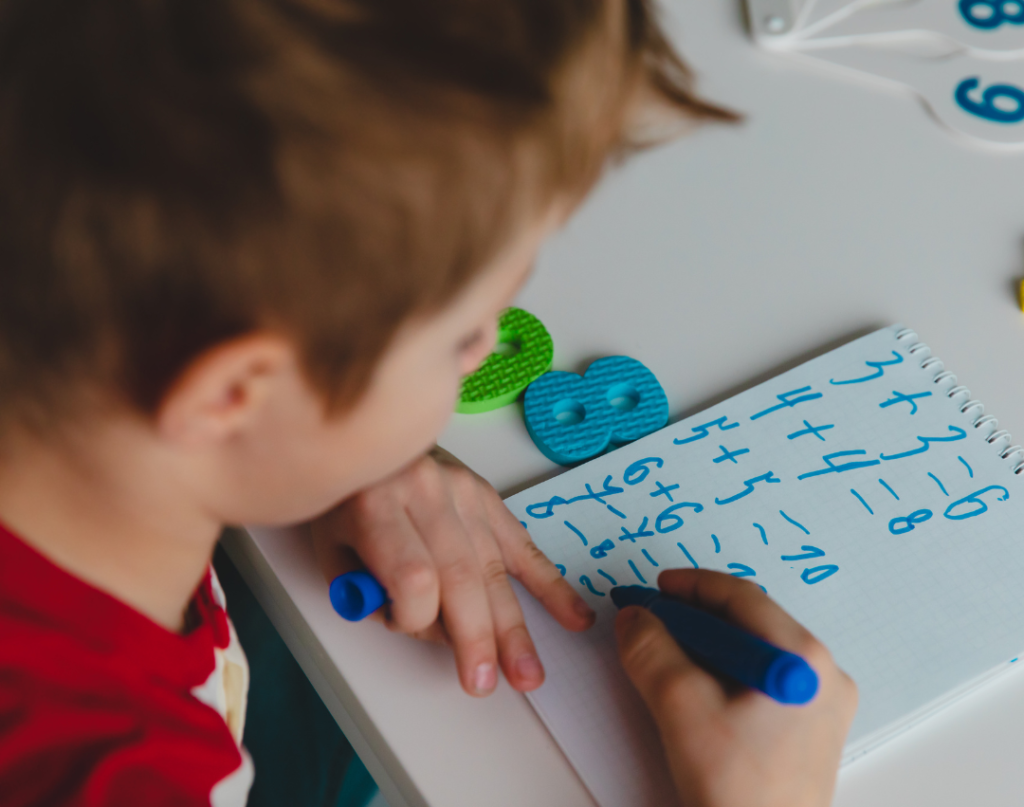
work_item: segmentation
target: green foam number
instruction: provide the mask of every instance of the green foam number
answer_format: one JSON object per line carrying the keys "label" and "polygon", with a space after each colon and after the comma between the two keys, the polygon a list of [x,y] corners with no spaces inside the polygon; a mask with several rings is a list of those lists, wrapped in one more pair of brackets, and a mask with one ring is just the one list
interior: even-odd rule
{"label": "green foam number", "polygon": [[551,368],[553,359],[553,341],[544,325],[533,315],[521,309],[510,307],[503,312],[499,320],[497,343],[495,349],[475,372],[465,378],[456,411],[465,414],[482,413],[513,403],[527,386]]}

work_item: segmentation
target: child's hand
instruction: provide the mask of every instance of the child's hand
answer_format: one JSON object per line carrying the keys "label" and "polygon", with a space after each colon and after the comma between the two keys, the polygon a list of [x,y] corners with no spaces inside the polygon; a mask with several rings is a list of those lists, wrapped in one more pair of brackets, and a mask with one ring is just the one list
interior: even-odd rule
{"label": "child's hand", "polygon": [[360,565],[355,554],[387,589],[391,604],[380,610],[389,628],[422,638],[445,641],[453,647],[463,689],[473,695],[487,695],[496,687],[498,663],[511,685],[520,692],[535,689],[543,682],[544,673],[507,576],[515,577],[567,629],[580,632],[594,623],[594,613],[541,552],[489,484],[445,452],[437,448],[397,474],[347,500],[312,524],[314,543],[322,571],[328,579]]}
{"label": "child's hand", "polygon": [[654,615],[638,607],[625,608],[617,617],[616,630],[623,665],[657,723],[681,802],[689,807],[826,807],[831,803],[842,747],[856,709],[857,695],[853,681],[836,666],[827,650],[755,585],[721,573],[693,570],[674,570],[658,577],[661,590],[723,617],[782,648],[803,656],[818,673],[821,688],[813,701],[805,706],[783,706],[757,691],[726,685],[690,661]]}

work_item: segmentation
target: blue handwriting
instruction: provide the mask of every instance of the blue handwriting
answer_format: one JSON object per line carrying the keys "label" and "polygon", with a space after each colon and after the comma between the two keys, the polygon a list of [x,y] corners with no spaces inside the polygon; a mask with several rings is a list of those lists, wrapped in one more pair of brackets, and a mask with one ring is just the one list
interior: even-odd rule
{"label": "blue handwriting", "polygon": [[806,428],[787,435],[787,439],[792,440],[802,436],[812,434],[821,441],[825,441],[825,437],[821,436],[820,432],[834,428],[834,424],[830,424],[819,426],[812,426],[806,419],[803,422]]}
{"label": "blue handwriting", "polygon": [[920,509],[913,512],[909,516],[890,519],[888,527],[890,532],[895,535],[905,534],[914,530],[918,524],[924,523],[932,518],[933,514],[931,510],[927,509]]}
{"label": "blue handwriting", "polygon": [[875,372],[866,376],[858,378],[839,381],[830,378],[829,384],[840,385],[861,383],[875,379],[883,376],[884,372],[884,367],[899,364],[903,362],[903,358],[897,351],[893,350],[892,354],[895,358],[891,360],[881,361],[865,361],[866,365],[874,368]]}
{"label": "blue handwriting", "polygon": [[690,429],[695,435],[685,439],[673,439],[674,445],[681,445],[696,441],[708,437],[711,427],[717,426],[719,430],[724,431],[732,429],[741,426],[738,422],[728,424],[726,415],[717,419]]}
{"label": "blue handwriting", "polygon": [[786,514],[784,511],[780,510],[779,512],[785,520],[797,527],[806,534],[808,535],[811,533],[804,526]]}
{"label": "blue handwriting", "polygon": [[875,460],[855,462],[850,462],[837,465],[832,462],[834,458],[847,456],[866,455],[866,450],[852,450],[846,451],[834,452],[821,457],[828,467],[823,469],[806,473],[798,476],[799,480],[830,473],[840,473],[858,468],[867,467],[880,464],[880,460]]}
{"label": "blue handwriting", "polygon": [[617,585],[617,580],[607,573],[598,568],[597,573],[609,581],[613,586]]}
{"label": "blue handwriting", "polygon": [[762,542],[766,545],[768,544],[765,528],[761,525],[757,523],[753,523],[753,526],[759,531],[761,538]]}
{"label": "blue handwriting", "polygon": [[588,540],[581,531],[572,524],[566,520],[563,522],[565,526],[569,528],[573,532],[580,538],[584,546],[588,546]]}
{"label": "blue handwriting", "polygon": [[717,464],[726,460],[730,461],[734,464],[739,464],[735,458],[736,457],[750,452],[749,448],[743,448],[733,452],[720,445],[719,447],[724,453],[718,457],[713,459],[713,462]]}
{"label": "blue handwriting", "polygon": [[894,499],[899,500],[900,498],[893,489],[893,488],[888,485],[881,477],[878,481],[894,498]]}
{"label": "blue handwriting", "polygon": [[[1009,497],[1009,491],[1005,487],[998,485],[989,485],[949,505],[943,513],[946,518],[952,520],[961,520],[981,515],[988,510],[988,505],[982,498],[988,491],[999,490],[1003,493],[996,497],[996,501],[1006,501]],[[968,503],[975,504],[975,509],[954,515],[953,511]]]}
{"label": "blue handwriting", "polygon": [[658,469],[662,468],[664,464],[664,459],[657,457],[649,457],[634,462],[627,467],[623,475],[623,479],[626,484],[632,486],[638,484],[646,479],[651,470],[649,466],[653,463]]}
{"label": "blue handwriting", "polygon": [[839,571],[839,566],[832,564],[819,566],[805,569],[801,572],[801,579],[808,584],[814,584],[826,579]]}
{"label": "blue handwriting", "polygon": [[761,411],[750,417],[751,420],[755,420],[780,409],[791,408],[801,403],[823,397],[823,393],[815,392],[808,394],[803,394],[812,389],[809,385],[798,389],[792,390],[775,396],[781,403]]}
{"label": "blue handwriting", "polygon": [[695,569],[700,568],[696,561],[683,544],[681,542],[676,544],[681,550]]}
{"label": "blue handwriting", "polygon": [[599,559],[606,557],[607,553],[615,548],[615,544],[611,539],[607,539],[599,545],[590,549],[590,554],[592,558]]}
{"label": "blue handwriting", "polygon": [[912,408],[910,415],[916,414],[918,410],[918,405],[915,399],[929,397],[933,394],[929,391],[907,395],[894,390],[893,393],[894,397],[885,401],[878,406],[881,408],[886,408],[896,404],[905,402],[910,404]]}
{"label": "blue handwriting", "polygon": [[634,573],[641,583],[646,584],[647,582],[638,569],[636,565],[632,559],[628,559],[628,564]]}
{"label": "blue handwriting", "polygon": [[646,549],[642,549],[641,551],[645,558],[655,567],[659,567],[659,565],[653,558]]}
{"label": "blue handwriting", "polygon": [[654,532],[646,529],[648,522],[648,517],[644,516],[643,519],[637,532],[633,533],[629,532],[627,528],[623,527],[621,528],[623,535],[619,537],[619,542],[628,540],[634,543],[637,537],[654,537]]}
{"label": "blue handwriting", "polygon": [[868,511],[872,516],[874,513],[872,509],[868,504],[864,498],[855,490],[851,489],[850,491],[860,502]]}
{"label": "blue handwriting", "polygon": [[[839,571],[839,566],[832,564],[806,568],[801,573],[801,579],[807,584],[812,585],[822,581]],[[789,562],[797,562],[825,556],[825,551],[812,545],[801,545],[802,554],[784,555],[780,556],[781,560]]]}
{"label": "blue handwriting", "polygon": [[782,561],[799,561],[813,558],[822,557],[826,554],[824,550],[810,545],[801,545],[802,554],[794,555],[786,555],[780,556]]}
{"label": "blue handwriting", "polygon": [[656,481],[657,490],[648,494],[653,498],[662,495],[666,496],[670,502],[674,502],[674,499],[671,494],[671,491],[676,490],[681,486],[676,484],[665,486],[659,481]]}
{"label": "blue handwriting", "polygon": [[940,480],[932,473],[928,471],[928,476],[932,478],[936,483],[939,487],[943,494],[948,497],[949,495],[946,489]]}
{"label": "blue handwriting", "polygon": [[931,444],[937,442],[955,442],[966,438],[966,431],[957,427],[951,425],[947,427],[954,435],[950,437],[926,437],[918,436],[917,439],[921,442],[921,446],[915,449],[892,455],[880,454],[881,459],[888,461],[899,459],[923,453],[929,450]]}
{"label": "blue handwriting", "polygon": [[580,576],[580,583],[584,585],[591,593],[597,596],[606,596],[605,593],[599,591],[595,589],[590,579],[585,575]]}
{"label": "blue handwriting", "polygon": [[[684,520],[679,516],[674,512],[682,508],[689,508],[693,509],[695,513],[701,512],[704,508],[702,504],[689,502],[681,502],[672,505],[661,512],[658,516],[655,524],[655,528],[658,533],[667,533],[675,530],[683,526]],[[671,522],[670,526],[664,522]]]}
{"label": "blue handwriting", "polygon": [[624,519],[625,515],[616,510],[604,501],[604,497],[621,493],[625,489],[611,484],[612,476],[608,474],[603,483],[603,489],[598,492],[594,492],[590,484],[585,485],[587,493],[567,500],[559,496],[555,496],[545,502],[534,503],[526,507],[527,514],[533,518],[542,519],[551,517],[554,513],[554,507],[573,504],[580,501],[594,500],[604,504],[607,508]]}
{"label": "blue handwriting", "polygon": [[757,482],[774,483],[778,483],[782,481],[775,476],[771,470],[765,474],[744,481],[745,489],[739,493],[724,499],[720,499],[716,497],[715,502],[719,505],[723,505],[731,503],[740,499],[752,493]]}

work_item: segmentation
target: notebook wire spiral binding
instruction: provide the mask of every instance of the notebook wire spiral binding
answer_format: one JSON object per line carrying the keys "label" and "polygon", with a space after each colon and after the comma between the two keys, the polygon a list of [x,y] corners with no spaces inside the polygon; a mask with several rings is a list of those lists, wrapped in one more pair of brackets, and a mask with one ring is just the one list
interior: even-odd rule
{"label": "notebook wire spiral binding", "polygon": [[972,417],[971,424],[975,429],[990,428],[984,440],[998,451],[1001,459],[1008,461],[1014,474],[1019,476],[1024,470],[1024,448],[1020,445],[1013,445],[1011,435],[1007,430],[998,428],[998,421],[994,416],[984,414],[984,406],[979,400],[971,398],[970,390],[966,387],[958,384],[956,375],[945,369],[944,363],[938,358],[931,355],[930,347],[918,340],[918,335],[911,328],[904,328],[896,332],[895,337],[898,341],[911,343],[907,349],[909,354],[914,357],[924,354],[919,366],[924,370],[936,370],[932,380],[933,384],[949,384],[944,394],[953,401],[962,398],[963,402],[959,407],[960,413]]}

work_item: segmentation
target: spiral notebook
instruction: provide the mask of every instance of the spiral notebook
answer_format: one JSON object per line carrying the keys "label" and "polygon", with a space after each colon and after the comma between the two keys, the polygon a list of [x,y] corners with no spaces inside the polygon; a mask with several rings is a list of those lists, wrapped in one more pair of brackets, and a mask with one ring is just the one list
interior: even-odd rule
{"label": "spiral notebook", "polygon": [[715,569],[754,581],[812,631],[858,684],[861,702],[843,755],[846,762],[868,751],[1012,665],[1024,648],[1024,493],[1021,488],[1024,452],[909,328],[890,327],[865,336],[645,438],[597,458],[506,500],[536,542],[599,614],[595,628],[581,635],[564,632],[530,597],[520,597],[547,674],[547,682],[529,698],[601,807],[658,807],[675,802],[653,725],[618,665],[612,629],[616,609],[607,594],[615,584],[654,584],[661,569],[684,566]]}

